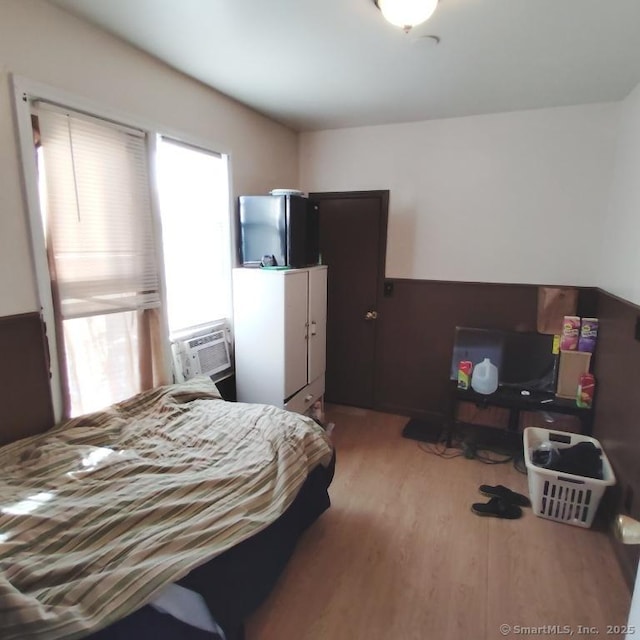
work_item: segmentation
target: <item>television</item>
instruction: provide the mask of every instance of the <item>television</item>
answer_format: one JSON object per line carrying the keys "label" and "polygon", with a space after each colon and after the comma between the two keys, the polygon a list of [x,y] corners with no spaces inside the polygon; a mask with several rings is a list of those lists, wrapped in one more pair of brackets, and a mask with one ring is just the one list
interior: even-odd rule
{"label": "television", "polygon": [[553,395],[556,390],[559,356],[553,350],[554,336],[535,332],[520,332],[456,326],[451,364],[450,378],[456,381],[459,361],[470,360],[474,366],[487,357],[498,367],[499,386],[532,393],[537,392]]}

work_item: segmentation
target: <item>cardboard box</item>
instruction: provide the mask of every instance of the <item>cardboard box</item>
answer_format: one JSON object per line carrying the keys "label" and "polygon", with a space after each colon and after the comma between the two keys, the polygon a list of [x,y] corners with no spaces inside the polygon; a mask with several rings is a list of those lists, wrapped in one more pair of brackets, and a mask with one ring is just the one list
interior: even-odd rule
{"label": "cardboard box", "polygon": [[557,390],[556,394],[558,397],[576,400],[580,376],[589,371],[591,356],[592,354],[588,352],[570,351],[561,351],[558,376]]}
{"label": "cardboard box", "polygon": [[574,288],[560,287],[543,287],[538,287],[537,322],[537,329],[539,333],[552,334],[561,334],[563,327],[563,316],[575,316],[577,308],[578,290]]}

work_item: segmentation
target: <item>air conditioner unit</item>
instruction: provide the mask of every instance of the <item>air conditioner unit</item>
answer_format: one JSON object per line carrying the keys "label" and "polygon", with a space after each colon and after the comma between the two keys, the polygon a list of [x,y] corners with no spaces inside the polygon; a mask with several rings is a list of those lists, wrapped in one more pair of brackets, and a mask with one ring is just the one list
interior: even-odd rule
{"label": "air conditioner unit", "polygon": [[178,381],[184,381],[199,375],[206,375],[221,378],[223,373],[231,372],[232,367],[227,336],[228,327],[224,324],[204,331],[200,331],[186,337],[182,337],[172,343],[172,347],[176,377]]}

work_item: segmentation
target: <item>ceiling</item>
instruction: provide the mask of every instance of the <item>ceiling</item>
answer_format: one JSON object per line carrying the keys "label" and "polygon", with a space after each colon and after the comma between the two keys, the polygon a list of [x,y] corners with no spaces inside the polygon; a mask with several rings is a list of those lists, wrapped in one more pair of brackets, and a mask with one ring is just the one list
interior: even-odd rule
{"label": "ceiling", "polygon": [[[387,23],[371,0],[48,0],[57,5],[100,26],[190,76],[299,131],[414,121],[536,108],[621,100],[640,82],[640,0],[442,0],[431,19],[407,34]],[[426,35],[436,35],[442,40],[437,44]]]}

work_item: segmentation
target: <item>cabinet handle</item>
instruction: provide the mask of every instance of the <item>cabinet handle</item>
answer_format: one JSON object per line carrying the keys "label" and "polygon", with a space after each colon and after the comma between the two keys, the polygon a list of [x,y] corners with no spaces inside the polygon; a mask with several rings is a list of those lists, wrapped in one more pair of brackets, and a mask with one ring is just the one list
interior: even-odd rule
{"label": "cabinet handle", "polygon": [[311,330],[310,334],[313,336],[316,335],[317,331],[317,325],[315,321],[312,321],[310,325]]}
{"label": "cabinet handle", "polygon": [[308,394],[304,399],[305,402],[308,402],[313,399],[313,394]]}

